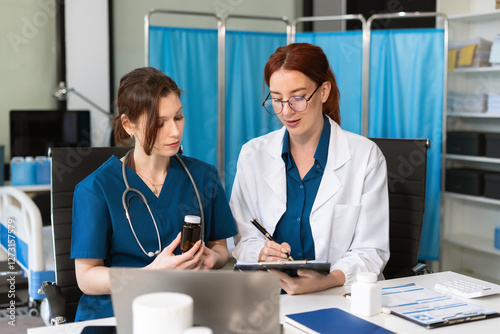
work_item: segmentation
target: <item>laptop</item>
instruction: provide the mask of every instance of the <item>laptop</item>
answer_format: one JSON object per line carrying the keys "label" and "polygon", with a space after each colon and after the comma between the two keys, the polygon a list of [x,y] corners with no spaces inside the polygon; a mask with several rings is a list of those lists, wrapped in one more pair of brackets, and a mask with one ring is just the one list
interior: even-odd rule
{"label": "laptop", "polygon": [[155,292],[177,292],[189,295],[193,298],[193,324],[212,328],[214,333],[281,333],[281,327],[279,317],[280,285],[278,276],[268,272],[241,272],[225,270],[215,271],[169,270],[142,270],[130,268],[112,268],[110,273],[112,302],[117,324],[117,334],[132,334],[133,324],[132,303],[135,297],[143,294]]}

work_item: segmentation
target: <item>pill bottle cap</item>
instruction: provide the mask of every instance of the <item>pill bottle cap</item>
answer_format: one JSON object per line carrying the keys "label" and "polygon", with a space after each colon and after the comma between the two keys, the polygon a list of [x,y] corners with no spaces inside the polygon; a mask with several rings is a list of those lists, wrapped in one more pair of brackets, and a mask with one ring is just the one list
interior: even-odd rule
{"label": "pill bottle cap", "polygon": [[186,215],[184,220],[186,223],[199,224],[201,223],[201,218],[198,216],[190,215]]}
{"label": "pill bottle cap", "polygon": [[18,156],[14,156],[16,157],[12,157],[11,162],[12,163],[16,164],[21,163],[25,161],[24,157]]}
{"label": "pill bottle cap", "polygon": [[369,272],[361,272],[356,275],[356,280],[359,282],[373,283],[377,281],[377,276],[375,273]]}

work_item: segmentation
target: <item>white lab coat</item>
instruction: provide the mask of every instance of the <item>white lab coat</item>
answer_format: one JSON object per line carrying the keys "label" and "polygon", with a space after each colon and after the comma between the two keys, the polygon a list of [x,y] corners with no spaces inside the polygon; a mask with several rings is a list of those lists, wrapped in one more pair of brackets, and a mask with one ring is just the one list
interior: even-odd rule
{"label": "white lab coat", "polygon": [[[324,172],[310,215],[310,223],[315,246],[315,259],[329,261],[332,265],[331,270],[340,269],[345,275],[347,285],[354,281],[357,272],[367,271],[377,273],[382,280],[382,271],[389,258],[389,216],[386,163],[383,155],[376,144],[364,137],[343,130],[328,117],[331,127],[328,157]],[[239,156],[230,204],[239,232],[235,239],[234,257],[241,261],[258,261],[258,257],[266,239],[250,222],[250,218],[257,218],[270,234],[274,233],[275,227],[286,210],[286,175],[285,164],[281,156],[285,127],[252,140],[243,146]]]}

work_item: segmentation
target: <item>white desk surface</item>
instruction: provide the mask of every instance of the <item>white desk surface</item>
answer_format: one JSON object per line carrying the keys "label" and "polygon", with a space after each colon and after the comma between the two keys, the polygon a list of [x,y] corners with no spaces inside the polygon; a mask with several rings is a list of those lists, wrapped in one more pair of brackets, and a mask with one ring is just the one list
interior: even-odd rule
{"label": "white desk surface", "polygon": [[[284,324],[284,334],[298,334],[303,332],[285,323],[285,314],[309,311],[325,308],[334,307],[350,311],[350,302],[343,298],[343,294],[350,292],[350,287],[339,287],[316,293],[304,295],[280,295],[280,322]],[[496,333],[500,327],[500,317],[473,322],[438,328],[430,330],[394,315],[382,313],[375,316],[364,318],[369,321],[400,334],[428,333],[432,334],[451,333],[455,334],[486,333]],[[86,325],[116,325],[115,318],[106,318],[87,322],[73,323],[51,327],[43,327],[28,329],[27,334],[79,334]],[[379,282],[384,286],[391,286],[402,284],[414,283],[421,286],[432,289],[435,283],[445,280],[464,277],[460,274],[451,272],[438,273],[383,281]],[[474,299],[462,299],[470,303],[486,308],[493,309],[500,312],[500,294]]]}

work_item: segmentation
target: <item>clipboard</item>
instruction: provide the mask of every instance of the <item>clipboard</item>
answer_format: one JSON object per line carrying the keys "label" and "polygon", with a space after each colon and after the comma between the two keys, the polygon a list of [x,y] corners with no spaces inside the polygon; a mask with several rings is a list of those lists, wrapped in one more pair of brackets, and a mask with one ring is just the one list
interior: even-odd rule
{"label": "clipboard", "polygon": [[314,270],[320,273],[325,274],[329,274],[331,265],[329,262],[301,260],[292,261],[284,260],[285,261],[267,262],[246,262],[238,261],[235,265],[234,270],[245,271],[254,271],[272,269],[276,269],[281,271],[292,277],[297,277],[297,269],[303,269]]}
{"label": "clipboard", "polygon": [[382,290],[382,302],[383,306],[391,310],[391,314],[395,315],[420,325],[429,329],[492,318],[499,317],[500,313],[494,310],[486,309],[440,293],[433,290],[418,286],[414,284],[391,287],[384,287]]}

